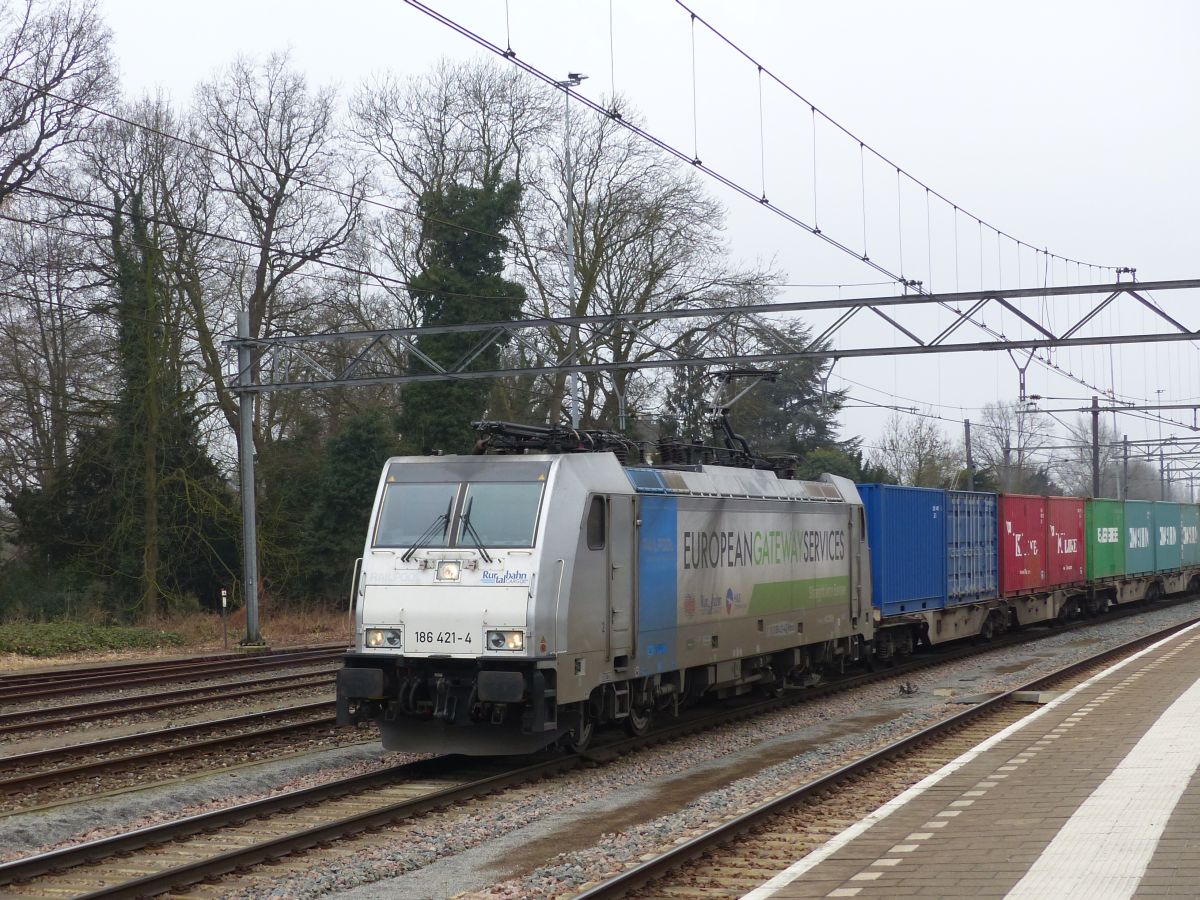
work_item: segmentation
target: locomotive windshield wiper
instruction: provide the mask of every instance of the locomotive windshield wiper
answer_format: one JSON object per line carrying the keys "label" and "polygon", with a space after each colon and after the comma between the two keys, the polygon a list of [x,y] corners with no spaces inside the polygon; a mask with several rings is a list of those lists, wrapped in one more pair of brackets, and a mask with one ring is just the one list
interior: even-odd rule
{"label": "locomotive windshield wiper", "polygon": [[493,561],[484,547],[481,539],[477,531],[470,521],[470,514],[475,497],[471,497],[468,501],[461,518],[464,531],[473,539],[476,548],[480,553],[484,561],[488,563]]}
{"label": "locomotive windshield wiper", "polygon": [[453,502],[452,496],[445,512],[439,515],[400,558],[403,561],[407,562],[417,550],[425,544],[437,531],[440,526],[444,530],[449,523],[451,510]]}

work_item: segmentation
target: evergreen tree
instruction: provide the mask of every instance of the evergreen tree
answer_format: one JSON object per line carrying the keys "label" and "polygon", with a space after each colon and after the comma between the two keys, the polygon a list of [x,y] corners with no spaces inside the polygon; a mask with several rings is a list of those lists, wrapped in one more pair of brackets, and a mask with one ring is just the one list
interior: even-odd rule
{"label": "evergreen tree", "polygon": [[309,593],[323,597],[344,598],[353,560],[361,555],[382,464],[397,450],[394,423],[382,411],[370,410],[347,421],[339,433],[328,442],[310,501],[310,510],[304,522],[304,566]]}
{"label": "evergreen tree", "polygon": [[755,453],[804,456],[819,447],[841,446],[837,436],[837,416],[843,403],[844,391],[823,391],[819,372],[825,365],[809,360],[794,360],[774,366],[779,373],[775,381],[763,381],[731,408],[730,419],[735,431],[745,437]]}
{"label": "evergreen tree", "polygon": [[864,460],[861,450],[854,447],[846,448],[842,446],[827,446],[814,449],[804,455],[797,468],[797,478],[805,480],[817,480],[824,472],[845,477],[857,483],[895,483],[896,479],[884,469]]}
{"label": "evergreen tree", "polygon": [[[688,442],[695,441],[706,443],[710,440],[711,429],[706,421],[708,410],[712,402],[713,383],[703,366],[684,366],[670,369],[660,430],[660,435],[664,438]],[[695,340],[689,337],[681,342],[678,352],[685,356],[694,356],[700,351]]]}
{"label": "evergreen tree", "polygon": [[161,249],[152,241],[140,193],[128,198],[127,215],[118,208],[111,221],[111,245],[113,255],[118,332],[117,355],[120,386],[115,412],[114,475],[123,495],[132,502],[128,511],[113,522],[113,560],[119,575],[139,585],[141,614],[148,619],[157,615],[160,594],[159,563],[161,552],[158,517],[159,455],[164,409],[170,402],[166,394],[170,380],[170,362],[163,347],[164,327],[162,302],[166,293]]}
{"label": "evergreen tree", "polygon": [[[410,293],[416,303],[424,326],[518,319],[526,297],[523,287],[502,277],[508,240],[501,235],[518,211],[521,190],[516,180],[502,182],[496,169],[476,188],[453,182],[442,191],[428,191],[421,197],[423,270],[410,284]],[[470,452],[475,436],[469,424],[486,413],[487,384],[479,380],[411,384],[406,390],[400,422],[403,445],[408,452]],[[476,347],[481,337],[478,332],[424,335],[416,342],[420,352],[444,367],[452,367]],[[471,368],[492,369],[500,362],[501,344],[496,341],[480,352],[471,363]],[[430,369],[415,357],[410,367],[413,373],[426,373]]]}
{"label": "evergreen tree", "polygon": [[173,294],[158,234],[151,228],[140,191],[118,199],[109,225],[112,307],[116,328],[116,394],[96,425],[77,434],[72,460],[40,490],[26,490],[12,503],[20,524],[20,541],[50,563],[79,568],[106,583],[110,609],[150,620],[166,610],[169,601],[182,599],[215,601],[222,583],[228,583],[236,563],[238,519],[233,494],[207,454],[195,414],[193,393],[185,386],[182,332],[172,312]]}
{"label": "evergreen tree", "polygon": [[312,552],[307,530],[309,518],[325,461],[326,429],[329,424],[310,408],[301,408],[286,435],[264,443],[257,459],[256,476],[258,487],[258,549],[264,590],[273,595],[284,597],[300,596],[309,587],[308,574]]}
{"label": "evergreen tree", "polygon": [[[112,489],[118,500],[108,539],[99,545],[115,577],[137,587],[141,617],[151,619],[166,610],[166,600],[190,595],[211,601],[232,570],[236,516],[232,495],[204,448],[193,410],[194,398],[184,382],[182,339],[160,233],[152,229],[141,192],[136,192],[121,202],[110,220],[119,385],[106,448],[111,453]],[[95,499],[103,508],[113,501],[100,494]]]}

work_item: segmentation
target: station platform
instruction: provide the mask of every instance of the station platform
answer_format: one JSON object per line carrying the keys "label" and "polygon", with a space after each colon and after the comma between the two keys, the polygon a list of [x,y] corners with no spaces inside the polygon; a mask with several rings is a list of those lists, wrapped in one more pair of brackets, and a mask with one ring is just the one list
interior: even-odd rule
{"label": "station platform", "polygon": [[1065,898],[1200,897],[1200,779],[1194,778],[1200,759],[1200,625],[1194,625],[1119,662],[1059,696],[943,767],[746,896],[745,900],[840,897],[875,898],[911,897],[932,898],[1003,897],[1019,900],[1061,900]]}

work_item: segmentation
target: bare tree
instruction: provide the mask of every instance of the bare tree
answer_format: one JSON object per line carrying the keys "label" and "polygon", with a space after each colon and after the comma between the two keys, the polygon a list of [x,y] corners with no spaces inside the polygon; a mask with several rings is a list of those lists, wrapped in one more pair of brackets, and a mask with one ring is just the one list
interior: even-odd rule
{"label": "bare tree", "polygon": [[114,438],[128,466],[113,475],[130,497],[142,501],[136,509],[132,503],[111,523],[107,542],[91,549],[98,567],[122,558],[119,546],[137,546],[138,572],[121,572],[117,562],[113,573],[138,578],[142,615],[151,621],[158,613],[163,589],[160,563],[166,523],[160,516],[165,482],[171,475],[166,464],[172,421],[185,417],[193,405],[194,380],[187,378],[186,307],[172,275],[179,265],[178,228],[171,223],[169,198],[178,188],[173,177],[178,144],[169,137],[176,129],[175,118],[165,100],[146,100],[128,109],[122,120],[106,124],[82,152],[96,200],[80,206],[80,214],[92,217],[97,231],[97,267],[111,296],[108,308],[117,336],[114,358],[120,382],[112,412],[113,422],[122,433]]}
{"label": "bare tree", "polygon": [[998,402],[985,404],[982,413],[982,420],[974,430],[975,442],[974,455],[980,467],[992,472],[999,491],[1010,493],[1044,493],[1049,486],[1048,474],[1053,462],[1043,448],[1051,446],[1054,436],[1053,422],[1048,417],[1026,409],[1019,403]]}
{"label": "bare tree", "polygon": [[[567,178],[567,161],[559,139],[545,149],[547,174],[528,182],[526,215],[517,223],[517,262],[529,290],[533,315],[545,316],[637,313],[690,307],[704,309],[769,298],[770,271],[731,263],[723,235],[724,211],[693,173],[686,171],[608,117],[587,117],[572,126],[571,156],[572,178]],[[700,339],[730,325],[716,314],[708,319],[641,325],[614,324],[599,334],[583,335],[574,329],[548,333],[541,350],[552,359],[576,359],[593,363],[637,361],[687,346],[695,349],[706,342]],[[651,385],[624,369],[583,377],[582,425],[613,425],[631,406],[630,399],[651,394]],[[549,379],[545,407],[550,420],[560,420],[565,398],[565,376]],[[567,232],[574,234],[574,246],[566,246]],[[568,260],[574,259],[574,288]]]}
{"label": "bare tree", "polygon": [[[239,307],[249,312],[250,335],[256,337],[295,329],[320,296],[297,278],[313,265],[336,259],[350,241],[360,220],[366,180],[341,140],[333,88],[310,91],[303,76],[292,68],[286,54],[274,54],[260,65],[242,58],[197,91],[197,135],[214,151],[209,158],[212,188],[224,211],[223,230],[236,234],[243,242],[232,249],[228,277]],[[212,358],[205,361],[230,426],[236,422],[236,403],[223,385]],[[284,426],[280,413],[287,403],[263,404],[268,434]]]}
{"label": "bare tree", "polygon": [[373,250],[383,270],[397,277],[379,284],[394,303],[399,324],[419,325],[419,316],[404,284],[423,269],[422,224],[418,206],[424,194],[442,191],[454,183],[478,187],[494,172],[503,180],[514,179],[524,185],[562,112],[553,94],[517,70],[488,61],[441,62],[428,74],[401,81],[388,73],[365,84],[351,101],[351,127],[357,141],[379,165],[379,179],[395,208],[370,222]]}
{"label": "bare tree", "polygon": [[47,487],[69,462],[75,431],[95,417],[95,403],[108,381],[106,351],[111,341],[89,322],[96,296],[89,278],[90,256],[86,242],[56,219],[61,211],[49,204],[28,199],[8,201],[11,220],[0,226],[0,470],[0,485],[8,496],[23,488]]}
{"label": "bare tree", "polygon": [[[569,152],[565,142],[562,96],[520,74],[491,63],[441,64],[428,76],[403,82],[384,77],[365,87],[353,101],[355,135],[381,164],[383,181],[403,211],[387,214],[373,224],[374,248],[401,279],[408,280],[423,268],[419,218],[412,215],[421,197],[454,184],[477,185],[498,174],[523,186],[523,210],[513,223],[514,277],[527,287],[530,315],[569,315],[637,312],[686,306],[710,308],[750,297],[765,299],[769,274],[758,268],[730,265],[722,233],[724,211],[693,175],[662,156],[611,118],[574,114]],[[585,354],[589,363],[637,360],[699,341],[720,318],[681,325],[613,326],[587,343]],[[649,379],[616,370],[583,378],[582,423],[616,425],[626,413],[652,402],[659,386]],[[492,394],[496,413],[562,419],[565,404],[565,376],[511,379]],[[584,337],[576,329],[513,341],[504,352],[511,363],[534,368],[555,360],[578,359]],[[417,319],[404,288],[391,287],[398,309]],[[573,292],[568,259],[573,255],[578,288]],[[575,235],[573,248],[566,245],[569,230]],[[574,171],[567,177],[567,151]]]}
{"label": "bare tree", "polygon": [[960,457],[954,444],[929,417],[919,416],[906,420],[898,413],[892,413],[886,424],[878,446],[871,453],[871,462],[885,468],[896,476],[902,485],[931,487],[952,487],[960,467]]}
{"label": "bare tree", "polygon": [[[1114,498],[1122,496],[1128,499],[1158,500],[1170,497],[1170,491],[1157,464],[1142,458],[1132,457],[1126,465],[1122,446],[1110,424],[1102,420],[1099,426],[1100,496]],[[1078,449],[1061,454],[1057,466],[1057,477],[1067,494],[1077,496],[1092,497],[1091,417],[1081,416],[1075,421],[1065,423],[1070,442],[1076,445]]]}
{"label": "bare tree", "polygon": [[365,85],[352,101],[353,129],[360,142],[371,150],[409,197],[418,198],[427,191],[439,192],[454,183],[478,186],[493,172],[503,179],[525,180],[524,161],[535,153],[556,120],[559,108],[554,103],[555,95],[519,71],[488,61],[453,62],[443,60],[427,75],[401,81],[387,74]]}
{"label": "bare tree", "polygon": [[97,117],[93,107],[110,99],[115,90],[115,75],[110,53],[111,35],[99,16],[97,3],[91,0],[53,2],[0,0],[0,201],[32,182],[60,150],[80,140]]}

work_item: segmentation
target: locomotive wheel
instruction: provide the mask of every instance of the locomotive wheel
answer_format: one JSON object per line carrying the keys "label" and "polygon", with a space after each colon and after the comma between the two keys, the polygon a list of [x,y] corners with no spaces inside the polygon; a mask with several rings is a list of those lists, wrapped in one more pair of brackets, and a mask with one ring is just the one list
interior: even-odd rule
{"label": "locomotive wheel", "polygon": [[576,726],[568,731],[564,737],[564,743],[568,751],[577,753],[586,750],[591,743],[595,733],[596,724],[594,717],[590,714],[587,703],[583,703],[579,712]]}
{"label": "locomotive wheel", "polygon": [[632,704],[629,714],[625,720],[625,728],[631,736],[638,737],[647,733],[650,729],[653,719],[653,710],[649,707],[640,707]]}
{"label": "locomotive wheel", "polygon": [[785,681],[781,678],[760,682],[754,686],[755,693],[759,696],[770,699],[781,697],[784,693],[785,689]]}

